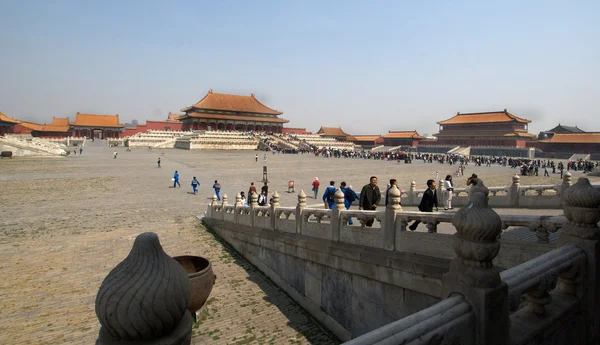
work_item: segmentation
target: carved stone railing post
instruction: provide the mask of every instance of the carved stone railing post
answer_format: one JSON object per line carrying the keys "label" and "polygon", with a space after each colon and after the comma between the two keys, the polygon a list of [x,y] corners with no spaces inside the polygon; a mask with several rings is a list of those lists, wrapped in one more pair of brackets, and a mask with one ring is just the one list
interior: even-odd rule
{"label": "carved stone railing post", "polygon": [[217,198],[215,194],[214,193],[211,199],[211,202],[208,207],[207,217],[212,218],[215,216],[214,207],[216,204],[217,206]]}
{"label": "carved stone railing post", "polygon": [[385,210],[385,217],[383,233],[383,248],[387,250],[394,250],[396,241],[396,221],[397,213],[401,211],[400,200],[401,196],[400,191],[395,185],[389,189],[388,194],[389,201],[387,206]]}
{"label": "carved stone railing post", "polygon": [[472,306],[476,316],[475,337],[475,343],[481,345],[507,344],[509,331],[508,292],[506,283],[502,282],[498,271],[491,262],[498,254],[500,247],[498,236],[501,232],[502,223],[498,214],[488,206],[488,188],[484,185],[482,180],[477,179],[477,184],[470,189],[469,196],[469,204],[458,210],[452,221],[457,231],[454,235],[453,246],[456,255],[450,264],[450,271],[443,276],[443,299],[454,293],[460,293],[467,299]]}
{"label": "carved stone railing post", "polygon": [[108,274],[101,285],[95,301],[95,311],[101,325],[96,345],[132,344],[150,344],[181,345],[190,344],[193,319],[188,309],[191,285],[187,274],[180,264],[164,252],[156,234],[149,231],[139,235],[136,239],[129,255]]}
{"label": "carved stone railing post", "polygon": [[416,190],[415,192],[416,186],[416,182],[413,180],[410,185],[410,187],[408,193],[408,204],[412,206],[413,206],[416,204],[415,200],[417,199],[416,196]]}
{"label": "carved stone railing post", "polygon": [[277,228],[277,223],[278,217],[276,213],[276,209],[281,206],[280,205],[280,197],[277,191],[274,191],[273,195],[272,197],[273,201],[270,205],[270,220],[271,230],[276,230]]}
{"label": "carved stone railing post", "polygon": [[228,198],[227,194],[224,194],[222,198],[222,206],[224,206],[228,204]]}
{"label": "carved stone railing post", "polygon": [[240,192],[235,196],[234,213],[234,222],[237,224],[239,221],[239,213],[240,213],[239,209],[242,205]]}
{"label": "carved stone railing post", "polygon": [[252,192],[249,197],[250,197],[250,202],[249,207],[250,205],[250,210],[251,226],[254,227],[255,225],[255,218],[256,218],[254,210],[257,206],[258,208],[258,197],[256,193],[257,192]]}
{"label": "carved stone railing post", "polygon": [[512,184],[509,190],[509,200],[510,206],[515,206],[515,207],[519,205],[520,187],[520,176],[516,174],[512,176]]}
{"label": "carved stone railing post", "polygon": [[341,213],[345,208],[344,201],[344,194],[341,189],[337,189],[334,195],[334,206],[331,211],[331,220],[330,224],[331,228],[331,240],[335,242],[340,242],[340,233],[342,224]]}
{"label": "carved stone railing post", "polygon": [[562,199],[562,197],[567,189],[572,185],[572,177],[571,173],[567,171],[563,176],[563,179],[560,188],[560,195]]}
{"label": "carved stone railing post", "polygon": [[302,189],[298,195],[298,203],[296,207],[295,217],[296,221],[296,233],[298,234],[302,234],[303,220],[302,210],[307,207],[306,200],[306,195]]}
{"label": "carved stone railing post", "polygon": [[428,233],[437,233],[437,226],[439,223],[439,222],[432,219],[432,220],[427,222],[426,225],[427,230],[428,228]]}
{"label": "carved stone railing post", "polygon": [[[579,291],[582,299],[582,305],[586,312],[586,338],[588,342],[597,341],[600,333],[600,314],[596,312],[600,307],[600,229],[598,225],[600,218],[600,191],[592,186],[587,178],[581,177],[575,184],[565,189],[562,195],[563,210],[567,221],[563,226],[558,241],[559,246],[572,243],[580,247],[586,252],[587,260],[585,270],[585,279]],[[559,277],[563,291],[575,291],[578,277],[575,272],[567,272]],[[566,172],[563,184],[570,182],[570,175],[568,181]]]}

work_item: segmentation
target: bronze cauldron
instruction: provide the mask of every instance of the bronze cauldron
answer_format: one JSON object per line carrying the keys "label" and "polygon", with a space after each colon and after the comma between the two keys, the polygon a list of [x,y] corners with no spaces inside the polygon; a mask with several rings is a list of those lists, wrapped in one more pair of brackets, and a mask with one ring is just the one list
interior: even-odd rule
{"label": "bronze cauldron", "polygon": [[0,154],[1,157],[10,158],[12,157],[13,153],[12,151],[2,151]]}
{"label": "bronze cauldron", "polygon": [[203,257],[193,256],[176,256],[178,257],[173,257],[184,269],[188,275],[191,283],[190,299],[188,308],[193,314],[201,308],[209,297],[216,280],[216,276],[213,272],[211,262],[207,259]]}

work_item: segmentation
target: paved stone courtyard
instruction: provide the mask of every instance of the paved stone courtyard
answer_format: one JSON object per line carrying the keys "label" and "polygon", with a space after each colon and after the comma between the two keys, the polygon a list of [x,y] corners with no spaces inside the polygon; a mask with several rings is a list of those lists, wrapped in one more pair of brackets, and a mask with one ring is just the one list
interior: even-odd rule
{"label": "paved stone courtyard", "polygon": [[[100,284],[109,271],[127,255],[137,234],[146,231],[156,231],[166,252],[171,255],[201,255],[210,258],[218,278],[210,299],[206,318],[194,327],[193,344],[331,344],[339,342],[316,323],[271,282],[199,224],[195,216],[204,211],[212,194],[211,185],[217,178],[232,203],[236,192],[248,190],[250,180],[257,182],[262,177],[263,153],[257,164],[254,160],[254,152],[195,152],[176,150],[135,150],[129,153],[118,147],[119,159],[112,158],[113,147],[85,147],[84,154],[62,158],[20,158],[0,160],[0,320],[0,344],[89,344],[95,341],[99,327],[94,310],[94,300]],[[311,180],[316,176],[325,184],[332,178],[338,183],[342,177],[357,190],[374,174],[380,177],[381,185],[391,177],[397,178],[405,190],[413,178],[421,184],[439,169],[441,177],[454,169],[446,165],[416,163],[407,165],[392,162],[317,158],[311,155],[268,155],[270,191],[280,190],[282,206],[295,206],[297,195],[285,193],[288,179],[296,182],[296,192],[303,188],[309,194]],[[465,173],[476,172],[489,186],[509,184],[514,170],[500,167],[469,167]],[[557,177],[522,177],[521,184],[551,184],[561,182]],[[183,188],[170,188],[173,170],[180,170]],[[192,175],[201,181],[200,195],[189,194]],[[162,157],[162,169],[155,167],[158,156]],[[464,186],[462,179],[457,181],[457,186]],[[309,204],[321,203],[310,199]]]}

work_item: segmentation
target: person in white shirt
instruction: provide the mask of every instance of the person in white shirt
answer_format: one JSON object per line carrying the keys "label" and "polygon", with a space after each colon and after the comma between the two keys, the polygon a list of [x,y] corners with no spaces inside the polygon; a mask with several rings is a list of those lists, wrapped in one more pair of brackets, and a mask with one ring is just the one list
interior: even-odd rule
{"label": "person in white shirt", "polygon": [[451,205],[453,194],[453,186],[452,177],[451,175],[447,175],[444,182],[445,196],[446,204],[444,210],[452,209],[452,205]]}

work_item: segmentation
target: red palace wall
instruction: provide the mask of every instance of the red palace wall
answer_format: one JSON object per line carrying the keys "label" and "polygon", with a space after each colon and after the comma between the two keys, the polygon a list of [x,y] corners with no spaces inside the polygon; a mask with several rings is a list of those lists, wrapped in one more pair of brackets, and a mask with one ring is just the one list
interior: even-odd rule
{"label": "red palace wall", "polygon": [[282,133],[287,134],[309,134],[309,132],[305,129],[307,128],[284,128],[286,127],[282,128]]}
{"label": "red palace wall", "polygon": [[156,121],[155,121],[150,120],[146,121],[146,125],[147,130],[163,130],[167,127],[172,131],[181,131],[183,126],[183,122],[176,122]]}
{"label": "red palace wall", "polygon": [[125,137],[134,135],[137,133],[142,133],[147,131],[147,129],[146,125],[137,125],[136,128],[126,128],[124,132],[121,132],[121,137]]}
{"label": "red palace wall", "polygon": [[19,134],[31,134],[32,131],[30,129],[23,127],[18,124],[17,123],[14,127],[14,132],[12,133]]}

